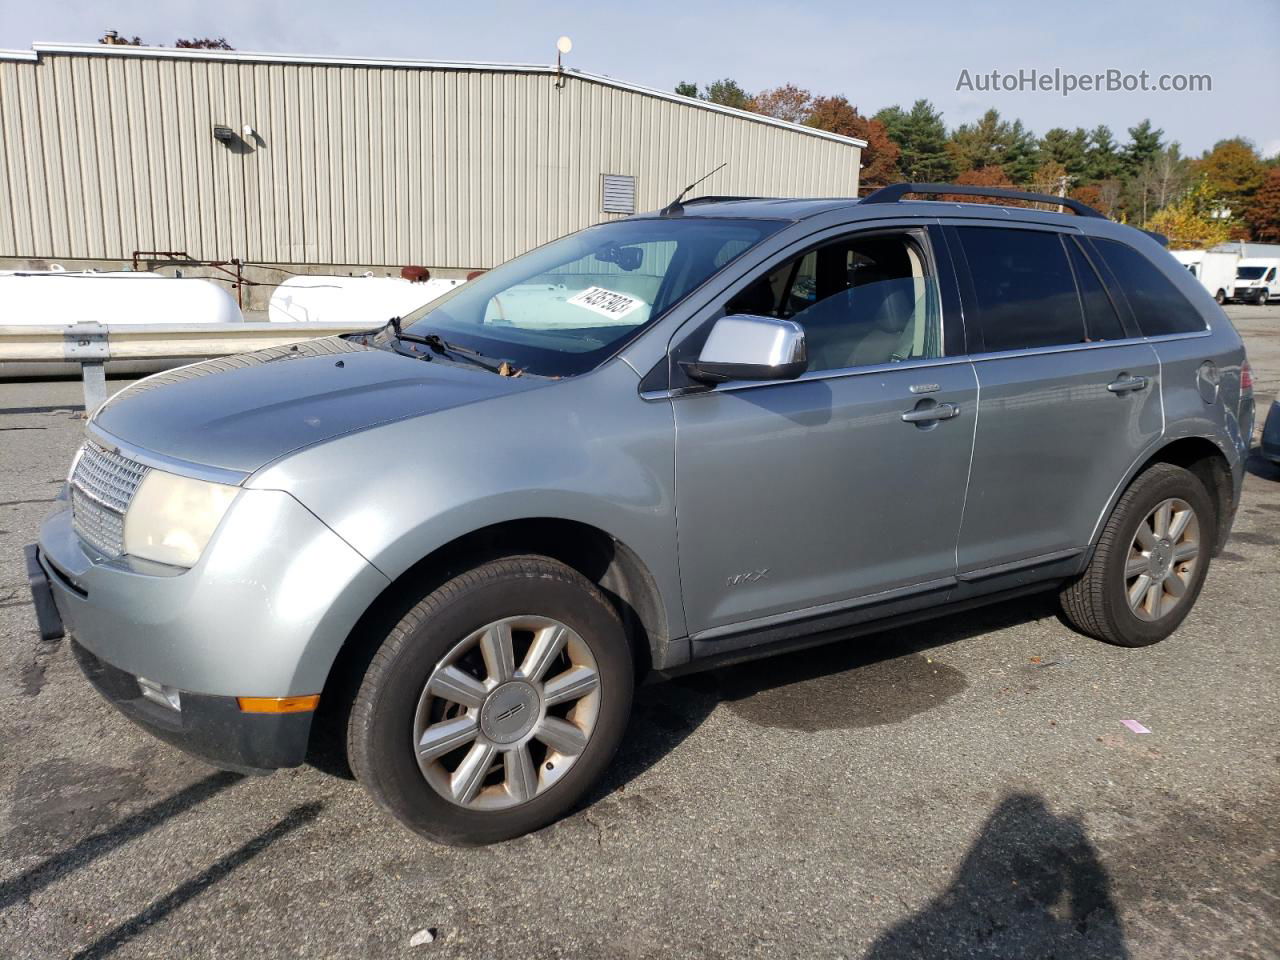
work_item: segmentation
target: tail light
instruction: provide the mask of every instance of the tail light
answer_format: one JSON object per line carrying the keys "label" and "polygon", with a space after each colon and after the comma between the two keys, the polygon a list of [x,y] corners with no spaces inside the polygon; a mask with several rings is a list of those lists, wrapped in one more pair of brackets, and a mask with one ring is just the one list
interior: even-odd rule
{"label": "tail light", "polygon": [[1247,360],[1242,363],[1240,379],[1241,393],[1252,393],[1254,385],[1251,367]]}

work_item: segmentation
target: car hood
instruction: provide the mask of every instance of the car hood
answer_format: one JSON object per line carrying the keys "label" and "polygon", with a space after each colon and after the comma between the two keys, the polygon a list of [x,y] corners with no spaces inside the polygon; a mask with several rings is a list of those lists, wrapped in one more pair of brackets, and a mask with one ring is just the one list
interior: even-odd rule
{"label": "car hood", "polygon": [[508,378],[458,364],[423,360],[337,338],[329,338],[198,363],[150,377],[120,391],[94,416],[91,425],[123,442],[161,455],[197,464],[248,473],[292,451],[382,423],[439,411],[547,385],[548,381],[536,378]]}

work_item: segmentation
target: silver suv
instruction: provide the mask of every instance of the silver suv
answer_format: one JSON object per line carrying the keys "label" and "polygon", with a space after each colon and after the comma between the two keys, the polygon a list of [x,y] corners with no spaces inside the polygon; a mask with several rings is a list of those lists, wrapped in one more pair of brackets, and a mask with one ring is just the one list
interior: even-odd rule
{"label": "silver suv", "polygon": [[625,733],[636,679],[771,654],[1032,591],[1058,591],[1066,617],[1085,635],[1134,647],[1165,639],[1189,613],[1233,522],[1254,413],[1244,349],[1221,309],[1155,239],[1067,199],[998,193],[1072,208],[1074,216],[1009,205],[902,199],[907,194],[987,193],[979,188],[914,184],[851,200],[705,198],[593,227],[543,246],[372,332],[197,364],[145,379],[119,393],[93,416],[62,502],[27,555],[43,635],[67,633],[85,674],[113,704],[156,735],[222,766],[263,770],[296,765],[334,736],[371,797],[414,831],[441,841],[484,844],[535,829],[568,811],[605,769]]}

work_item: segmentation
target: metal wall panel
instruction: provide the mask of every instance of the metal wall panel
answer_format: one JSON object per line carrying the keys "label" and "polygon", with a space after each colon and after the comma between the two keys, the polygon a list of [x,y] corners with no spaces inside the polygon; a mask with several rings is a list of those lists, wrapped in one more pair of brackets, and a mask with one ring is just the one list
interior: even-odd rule
{"label": "metal wall panel", "polygon": [[[538,68],[345,63],[259,56],[197,55],[90,48],[0,60],[0,257],[126,259],[136,250],[184,251],[195,257],[269,263],[488,267],[573,230],[615,216],[601,212],[604,173],[634,176],[637,210],[663,207],[681,188],[724,161],[729,165],[694,193],[823,196],[856,196],[860,151],[858,145],[581,75]],[[227,145],[212,138],[215,123],[232,127],[238,138]]]}

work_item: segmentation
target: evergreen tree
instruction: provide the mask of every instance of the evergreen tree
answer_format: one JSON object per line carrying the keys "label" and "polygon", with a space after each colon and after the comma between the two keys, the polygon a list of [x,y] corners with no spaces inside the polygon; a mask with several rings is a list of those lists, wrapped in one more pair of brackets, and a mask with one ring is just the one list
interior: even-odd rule
{"label": "evergreen tree", "polygon": [[708,85],[702,98],[709,102],[729,107],[746,110],[751,108],[751,96],[735,81],[729,78],[724,78]]}
{"label": "evergreen tree", "polygon": [[1064,128],[1053,128],[1044,135],[1039,144],[1042,164],[1050,162],[1062,165],[1068,177],[1079,179],[1086,171],[1088,164],[1087,154],[1090,134],[1081,127],[1071,131]]}
{"label": "evergreen tree", "polygon": [[1144,165],[1150,162],[1163,146],[1163,129],[1153,129],[1150,119],[1145,119],[1135,127],[1129,128],[1130,142],[1125,146],[1121,156],[1121,171],[1124,176],[1131,178],[1137,175]]}
{"label": "evergreen tree", "polygon": [[1098,125],[1089,133],[1084,176],[1088,181],[1098,182],[1116,179],[1121,171],[1121,159],[1116,141],[1109,127],[1105,125]]}
{"label": "evergreen tree", "polygon": [[901,152],[899,165],[904,176],[911,182],[935,182],[949,179],[954,168],[946,147],[946,131],[941,115],[928,100],[920,99],[915,102],[910,111],[903,111],[900,106],[885,108],[875,115],[874,119],[884,126],[889,136],[898,146]]}

